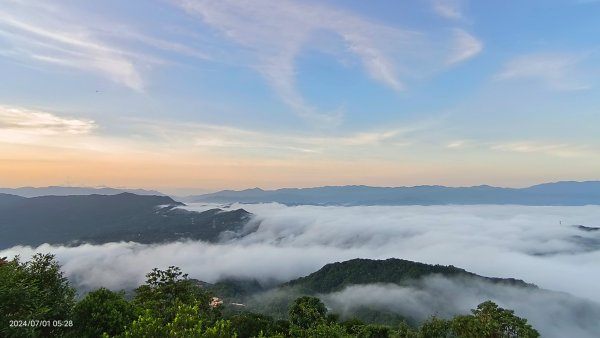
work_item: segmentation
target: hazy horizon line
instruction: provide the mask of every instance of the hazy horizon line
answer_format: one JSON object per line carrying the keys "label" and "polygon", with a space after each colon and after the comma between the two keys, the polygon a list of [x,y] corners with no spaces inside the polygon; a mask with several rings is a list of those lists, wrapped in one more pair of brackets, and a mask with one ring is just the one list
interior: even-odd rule
{"label": "hazy horizon line", "polygon": [[539,185],[561,183],[565,182],[578,183],[600,182],[600,179],[580,180],[566,180],[544,181],[537,183],[522,185],[496,185],[483,183],[481,184],[463,185],[457,184],[436,184],[392,185],[358,184],[332,184],[301,186],[293,186],[295,185],[264,188],[258,186],[236,187],[207,188],[197,187],[140,187],[142,186],[133,187],[102,185],[78,185],[64,184],[37,186],[32,185],[22,186],[0,186],[0,189],[9,189],[13,190],[24,189],[65,188],[100,189],[135,190],[155,191],[167,195],[173,195],[184,196],[186,190],[188,195],[199,194],[208,194],[221,191],[241,191],[257,189],[265,191],[274,191],[282,189],[311,189],[327,187],[360,187],[383,188],[408,188],[429,186],[431,187],[466,188],[487,186],[497,188],[523,189]]}

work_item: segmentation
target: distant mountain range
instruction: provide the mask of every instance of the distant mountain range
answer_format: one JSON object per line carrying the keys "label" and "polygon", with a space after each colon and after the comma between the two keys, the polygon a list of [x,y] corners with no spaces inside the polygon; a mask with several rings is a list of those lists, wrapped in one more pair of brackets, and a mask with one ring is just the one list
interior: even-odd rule
{"label": "distant mountain range", "polygon": [[121,193],[116,195],[95,195],[47,196],[26,198],[14,195],[0,194],[0,249],[18,245],[39,245],[45,243],[55,244],[104,243],[118,241],[133,241],[141,243],[158,243],[186,238],[216,241],[225,236],[235,236],[250,219],[251,214],[242,209],[225,212],[219,209],[214,209],[203,212],[195,212],[176,208],[184,204],[165,196],[142,196],[129,193]]}
{"label": "distant mountain range", "polygon": [[126,192],[133,193],[139,195],[146,195],[165,196],[165,194],[154,190],[136,189],[121,189],[106,187],[77,187],[55,186],[50,186],[46,187],[31,187],[9,188],[0,188],[0,193],[9,194],[25,197],[54,196],[85,195],[97,194],[104,195],[114,195]]}
{"label": "distant mountain range", "polygon": [[288,188],[273,190],[264,190],[257,188],[239,191],[226,190],[213,193],[188,197],[183,201],[190,202],[221,203],[265,203],[274,202],[290,205],[299,205],[303,204],[314,205],[435,205],[456,204],[460,205],[475,204],[507,204],[540,206],[544,205],[555,206],[559,205],[570,206],[593,204],[600,205],[600,181],[590,181],[582,182],[566,181],[561,182],[541,184],[525,188],[503,188],[484,185],[469,187],[425,186],[403,187],[338,186],[332,186],[309,188]]}
{"label": "distant mountain range", "polygon": [[[507,204],[541,206],[546,205],[600,205],[600,181],[564,181],[560,182],[540,184],[525,188],[507,188],[484,185],[468,187],[449,187],[437,185],[427,185],[407,187],[377,187],[360,185],[338,186],[328,186],[309,188],[285,188],[274,190],[265,190],[258,188],[248,189],[239,191],[225,190],[213,193],[176,198],[184,202],[217,203],[268,203],[273,202],[290,205],[436,205],[455,204],[459,205],[476,204]],[[140,195],[163,196],[167,195],[155,190],[135,189],[121,189],[106,187],[93,188],[83,187],[50,186],[43,187],[0,188],[0,194],[8,194],[26,197],[88,195],[117,195],[125,192]]]}

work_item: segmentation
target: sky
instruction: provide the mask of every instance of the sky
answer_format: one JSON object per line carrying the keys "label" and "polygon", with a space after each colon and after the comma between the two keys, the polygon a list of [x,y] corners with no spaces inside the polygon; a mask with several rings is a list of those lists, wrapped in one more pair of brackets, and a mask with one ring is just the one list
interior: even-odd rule
{"label": "sky", "polygon": [[356,184],[391,186],[429,184],[523,186],[557,180],[596,180],[600,171],[600,92],[600,0],[496,1],[441,0],[364,2],[359,0],[251,1],[154,0],[148,1],[0,0],[0,187],[63,185],[133,187],[189,192],[257,187],[268,188]]}

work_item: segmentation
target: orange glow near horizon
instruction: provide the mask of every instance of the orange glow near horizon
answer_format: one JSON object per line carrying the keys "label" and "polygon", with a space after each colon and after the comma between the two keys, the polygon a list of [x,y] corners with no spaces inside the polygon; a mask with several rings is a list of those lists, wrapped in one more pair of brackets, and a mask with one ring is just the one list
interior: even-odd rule
{"label": "orange glow near horizon", "polygon": [[551,175],[526,177],[516,168],[511,171],[486,165],[441,166],[436,163],[393,163],[381,161],[313,160],[259,160],[216,158],[194,159],[185,154],[175,156],[162,154],[151,156],[128,154],[68,153],[64,154],[41,153],[38,158],[23,156],[4,156],[0,161],[0,186],[7,187],[64,185],[77,186],[103,186],[152,189],[203,189],[212,190],[260,187],[266,189],[273,189],[285,187],[308,187],[330,185],[408,186],[437,184],[452,186],[466,186],[484,184],[504,186],[523,186],[562,179]]}

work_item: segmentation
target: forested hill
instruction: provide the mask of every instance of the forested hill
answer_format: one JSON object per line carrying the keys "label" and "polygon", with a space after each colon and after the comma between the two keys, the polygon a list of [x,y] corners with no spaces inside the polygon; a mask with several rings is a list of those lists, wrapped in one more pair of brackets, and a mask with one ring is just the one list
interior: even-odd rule
{"label": "forested hill", "polygon": [[[99,194],[83,195],[53,196],[54,195],[25,198],[13,195],[7,195],[20,202],[11,206],[15,210],[34,208],[36,212],[41,212],[45,213],[51,211],[56,213],[71,212],[85,212],[87,213],[95,211],[100,212],[101,209],[108,208],[117,212],[117,209],[127,210],[138,209],[160,205],[173,205],[171,206],[183,205],[183,203],[178,202],[167,196],[154,196],[150,195],[146,196],[138,195],[131,193],[122,193],[114,195],[103,195]],[[36,215],[30,215],[32,218]]]}
{"label": "forested hill", "polygon": [[299,288],[308,293],[328,293],[341,290],[348,286],[364,284],[383,283],[401,284],[408,281],[413,281],[432,274],[437,274],[447,277],[467,277],[485,280],[495,283],[504,283],[516,286],[533,287],[534,285],[528,284],[521,280],[506,278],[495,278],[483,277],[454,266],[432,265],[400,259],[392,258],[385,260],[356,259],[328,264],[310,275],[293,280],[283,285]]}
{"label": "forested hill", "polygon": [[309,188],[289,188],[273,190],[264,190],[257,188],[240,191],[227,190],[209,194],[188,197],[183,201],[214,203],[264,203],[275,202],[290,205],[308,204],[313,205],[399,205],[492,204],[539,205],[585,205],[589,204],[600,205],[600,181],[589,181],[585,182],[561,182],[542,184],[524,188],[503,188],[484,185],[468,187],[425,186],[403,187],[338,186],[333,186]]}
{"label": "forested hill", "polygon": [[[299,295],[313,295],[326,294],[343,290],[347,287],[358,285],[381,284],[396,284],[402,286],[408,286],[419,287],[417,282],[422,278],[436,275],[446,278],[465,278],[466,280],[487,282],[493,284],[501,284],[520,287],[537,288],[534,284],[530,284],[518,279],[484,277],[457,267],[452,266],[434,265],[394,258],[384,260],[362,259],[357,258],[348,261],[331,263],[308,275],[283,283],[266,287],[262,286],[256,280],[230,279],[224,279],[212,284],[195,279],[194,284],[210,290],[219,296],[233,302],[246,303],[252,308],[254,300],[253,295],[261,292],[279,290],[282,294]],[[280,297],[275,301],[282,303],[278,305],[272,304],[266,307],[262,303],[260,311],[266,311],[271,314],[277,315],[277,310],[286,309],[287,303],[293,298]]]}
{"label": "forested hill", "polygon": [[142,196],[129,193],[114,195],[47,196],[27,198],[0,196],[0,249],[16,245],[38,245],[43,243],[60,244],[70,244],[83,242],[102,243],[116,241],[133,241],[143,243],[151,243],[169,241],[185,238],[199,239],[211,241],[217,240],[222,232],[238,232],[250,218],[250,214],[242,209],[226,212],[216,209],[198,213],[175,208],[183,204],[165,196]]}
{"label": "forested hill", "polygon": [[[354,259],[347,261],[328,264],[307,276],[274,286],[262,286],[257,281],[224,279],[214,284],[194,280],[194,284],[215,294],[229,304],[243,304],[243,306],[228,307],[226,313],[235,313],[241,311],[252,311],[272,316],[276,318],[284,318],[295,298],[305,296],[317,296],[332,300],[331,295],[351,287],[362,286],[372,287],[383,284],[387,287],[392,284],[424,292],[433,292],[422,282],[429,277],[440,278],[458,283],[460,289],[474,291],[484,302],[486,293],[493,294],[495,286],[509,286],[547,294],[556,299],[566,299],[570,298],[551,291],[538,289],[535,285],[511,278],[490,278],[481,276],[453,266],[432,265],[400,259],[392,258],[386,260]],[[410,313],[400,313],[389,308],[385,305],[379,306],[374,303],[368,306],[364,304],[336,303],[330,303],[330,310],[339,314],[346,319],[353,317],[369,323],[377,323],[395,326],[404,321],[414,324],[417,323]],[[446,310],[441,307],[437,310]]]}

